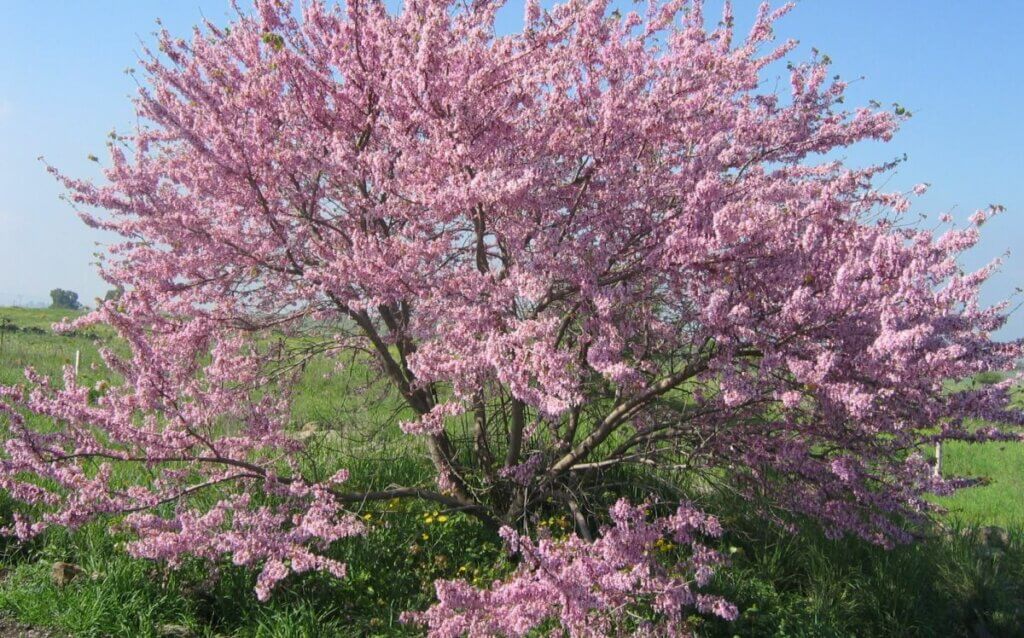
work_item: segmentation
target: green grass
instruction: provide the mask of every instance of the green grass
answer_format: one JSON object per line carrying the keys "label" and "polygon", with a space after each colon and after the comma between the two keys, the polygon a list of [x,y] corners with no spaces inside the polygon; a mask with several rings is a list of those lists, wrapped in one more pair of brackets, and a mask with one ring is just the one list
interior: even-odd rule
{"label": "green grass", "polygon": [[[163,625],[181,625],[202,636],[284,636],[411,635],[415,633],[397,621],[402,610],[429,605],[433,578],[457,576],[464,565],[495,564],[500,556],[498,545],[485,535],[479,525],[455,515],[445,524],[426,524],[421,512],[386,508],[372,515],[370,537],[334,547],[332,556],[350,562],[349,578],[341,580],[317,574],[292,579],[266,604],[259,603],[253,595],[254,573],[228,565],[211,567],[197,560],[174,572],[149,562],[130,558],[119,548],[123,538],[97,523],[72,533],[56,530],[29,547],[8,547],[5,555],[10,571],[0,588],[0,608],[33,625],[61,627],[77,636],[156,636]],[[82,567],[86,572],[61,589],[51,582],[50,571],[54,561],[70,562]],[[473,554],[454,553],[459,547],[477,548]]]}
{"label": "green grass", "polygon": [[711,636],[770,636],[774,637],[819,636],[1024,636],[1024,581],[1020,578],[1024,561],[1024,535],[1017,529],[1006,546],[993,547],[980,541],[977,526],[950,525],[944,532],[889,551],[851,539],[832,541],[810,528],[796,536],[738,519],[731,520],[734,561],[718,583],[724,593],[740,607],[741,615],[735,623],[712,622],[705,630]]}
{"label": "green grass", "polygon": [[948,510],[947,517],[963,523],[981,525],[994,525],[1013,528],[1024,528],[1024,444],[1010,442],[1000,443],[970,444],[959,442],[943,443],[943,475],[974,477],[982,479],[984,483],[958,491],[951,496],[936,498],[937,502]]}
{"label": "green grass", "polygon": [[[103,331],[91,330],[84,334],[56,335],[51,331],[51,325],[66,318],[73,318],[79,314],[73,311],[44,309],[0,308],[0,383],[9,384],[23,382],[23,369],[27,366],[35,367],[39,372],[52,376],[59,375],[63,366],[73,364],[76,350],[80,352],[80,373],[85,377],[91,373],[92,364],[100,364],[95,343]],[[2,330],[4,326],[14,327],[14,330]]]}
{"label": "green grass", "polygon": [[[456,514],[439,524],[426,504],[382,502],[358,511],[371,525],[370,536],[335,543],[330,554],[349,564],[349,577],[341,580],[317,574],[289,577],[268,604],[257,603],[253,591],[255,572],[226,564],[212,565],[194,560],[175,572],[128,556],[121,550],[128,537],[98,521],[73,532],[56,529],[27,544],[0,538],[0,610],[33,625],[58,627],[75,636],[156,636],[182,626],[198,636],[286,637],[419,635],[397,619],[404,610],[425,608],[433,599],[433,579],[463,577],[485,584],[510,569],[497,539],[470,517]],[[750,519],[741,505],[717,499],[707,509],[721,513],[728,533],[719,545],[733,560],[713,585],[741,607],[741,618],[733,624],[694,618],[701,636],[974,636],[983,629],[997,636],[1024,635],[1024,490],[1024,446],[1017,444],[950,444],[944,448],[944,470],[949,474],[987,477],[989,482],[938,500],[947,509],[946,529],[918,543],[888,551],[853,540],[831,541],[811,526],[795,536]],[[405,416],[396,402],[379,388],[356,392],[373,374],[357,361],[342,367],[317,358],[308,364],[293,403],[296,428],[315,423],[308,462],[324,475],[343,465],[351,470],[353,488],[417,483],[430,479],[430,465],[423,449],[397,433],[396,421]],[[4,332],[0,356],[0,384],[21,383],[26,364],[54,376],[79,353],[82,383],[99,381],[97,342],[109,339],[109,333],[99,329],[76,335],[53,335],[48,327],[68,312],[0,308],[0,320],[7,318],[19,329]],[[80,565],[86,573],[61,589],[52,582],[49,571],[56,560]],[[1010,528],[1010,543],[997,547],[979,541],[977,529],[990,524]],[[9,520],[12,504],[0,495],[0,523]]]}

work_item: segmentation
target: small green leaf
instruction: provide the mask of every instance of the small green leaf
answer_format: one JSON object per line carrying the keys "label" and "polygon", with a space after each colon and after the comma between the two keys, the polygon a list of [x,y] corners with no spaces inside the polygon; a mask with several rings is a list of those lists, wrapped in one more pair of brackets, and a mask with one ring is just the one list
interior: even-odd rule
{"label": "small green leaf", "polygon": [[281,35],[269,32],[263,34],[262,41],[276,51],[281,51],[284,47],[284,39]]}

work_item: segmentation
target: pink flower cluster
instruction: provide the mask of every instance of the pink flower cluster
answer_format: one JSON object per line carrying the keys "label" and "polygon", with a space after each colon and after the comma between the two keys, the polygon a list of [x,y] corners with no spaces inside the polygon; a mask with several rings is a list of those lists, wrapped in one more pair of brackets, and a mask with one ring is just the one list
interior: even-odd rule
{"label": "pink flower cluster", "polygon": [[320,486],[298,490],[292,485],[288,492],[308,497],[310,502],[291,506],[301,512],[289,516],[268,506],[253,507],[249,494],[235,495],[220,501],[212,508],[202,513],[180,508],[173,520],[146,513],[136,513],[127,517],[126,522],[139,536],[128,545],[128,552],[135,556],[165,561],[172,567],[178,565],[183,557],[196,556],[216,560],[227,556],[235,565],[254,566],[263,564],[256,583],[256,595],[263,602],[269,597],[274,586],[290,574],[322,569],[339,578],[346,576],[345,564],[310,551],[309,545],[324,547],[333,541],[365,533],[364,524],[352,515],[344,512],[329,492]]}
{"label": "pink flower cluster", "polygon": [[[438,603],[423,612],[405,614],[406,621],[427,625],[430,638],[504,636],[523,637],[552,620],[573,638],[634,635],[688,636],[686,616],[694,610],[733,621],[739,613],[735,606],[718,596],[698,593],[697,589],[710,583],[715,568],[725,562],[723,555],[699,542],[701,536],[720,537],[722,530],[717,520],[687,505],[681,505],[674,514],[649,520],[649,506],[633,506],[621,499],[610,510],[612,525],[602,530],[600,538],[591,544],[574,535],[564,540],[542,539],[537,542],[506,527],[501,533],[511,551],[521,559],[515,574],[482,590],[460,580],[436,582]],[[656,623],[629,616],[638,605],[648,605],[659,617]]]}

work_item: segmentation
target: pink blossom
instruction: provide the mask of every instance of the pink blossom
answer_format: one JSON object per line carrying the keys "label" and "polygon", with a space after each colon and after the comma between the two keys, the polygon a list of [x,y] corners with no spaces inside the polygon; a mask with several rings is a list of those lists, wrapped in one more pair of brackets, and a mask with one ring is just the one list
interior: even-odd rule
{"label": "pink blossom", "polygon": [[[647,506],[635,507],[620,499],[611,509],[612,526],[603,530],[600,539],[590,544],[574,536],[562,541],[543,540],[536,542],[506,527],[501,531],[510,551],[521,557],[519,568],[510,577],[479,590],[462,581],[437,581],[438,603],[423,612],[404,614],[405,621],[427,625],[431,638],[463,636],[524,636],[552,618],[571,636],[616,636],[627,631],[625,605],[648,602],[660,616],[665,635],[678,635],[686,629],[686,616],[693,610],[731,620],[737,618],[738,608],[720,597],[695,592],[709,582],[714,568],[726,562],[722,555],[696,542],[696,535],[718,536],[722,532],[713,519],[686,505],[680,506],[674,515],[650,520]],[[666,554],[666,549],[676,551],[665,539],[674,538],[689,555]]]}

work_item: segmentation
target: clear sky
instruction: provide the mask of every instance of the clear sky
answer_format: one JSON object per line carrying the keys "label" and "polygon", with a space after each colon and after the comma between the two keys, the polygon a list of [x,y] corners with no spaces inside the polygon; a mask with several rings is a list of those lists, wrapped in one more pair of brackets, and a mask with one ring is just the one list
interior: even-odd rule
{"label": "clear sky", "polygon": [[[812,45],[833,58],[836,71],[853,83],[846,103],[859,106],[872,98],[887,105],[897,101],[915,114],[891,144],[852,148],[846,157],[855,164],[884,161],[906,153],[909,159],[885,186],[903,191],[922,181],[932,183],[929,193],[915,200],[915,211],[932,216],[948,211],[962,221],[976,209],[995,203],[1006,205],[1008,212],[985,225],[983,242],[965,261],[972,268],[1010,251],[1002,272],[990,282],[984,296],[988,303],[1009,297],[1024,281],[1024,251],[1016,250],[1024,238],[1024,42],[1024,3],[1019,0],[803,0],[776,28],[780,38],[794,37],[803,43],[793,59],[804,59]],[[105,238],[85,227],[59,197],[61,190],[36,158],[40,156],[73,176],[100,177],[99,166],[86,158],[91,154],[104,157],[106,134],[113,128],[129,131],[134,118],[129,98],[136,88],[123,69],[134,65],[140,40],[150,41],[155,19],[160,17],[172,32],[183,35],[204,16],[222,24],[231,13],[229,0],[98,0],[66,2],[55,0],[0,0],[0,293],[0,304],[47,301],[50,288],[74,289],[86,303],[108,288],[95,274],[91,261]],[[513,0],[503,13],[500,29],[511,32],[521,25],[522,0]],[[756,0],[735,1],[737,24],[745,29],[756,9]],[[1024,337],[1024,312],[1016,311],[1002,337]],[[717,10],[718,2],[709,2],[709,14]]]}

